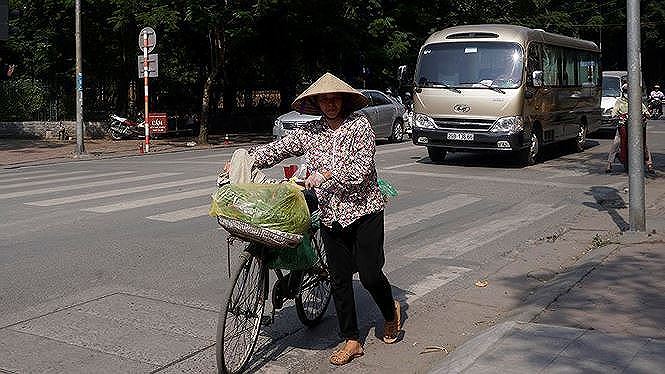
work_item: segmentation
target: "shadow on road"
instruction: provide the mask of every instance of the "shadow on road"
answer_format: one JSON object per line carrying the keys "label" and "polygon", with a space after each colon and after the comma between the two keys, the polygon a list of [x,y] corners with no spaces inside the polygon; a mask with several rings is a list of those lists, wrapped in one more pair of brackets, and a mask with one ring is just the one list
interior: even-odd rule
{"label": "shadow on road", "polygon": [[584,202],[583,205],[596,209],[601,212],[605,211],[609,214],[613,221],[621,231],[626,231],[631,227],[618,212],[617,209],[625,209],[627,206],[620,192],[614,188],[603,186],[594,186],[585,194],[590,195],[594,198],[595,202]]}
{"label": "shadow on road", "polygon": [[[285,333],[280,329],[272,329],[271,326],[262,327],[261,335],[267,337],[262,344],[258,343],[246,372],[256,372],[272,361],[279,360],[280,356],[287,353],[293,349],[298,349],[318,351],[330,350],[332,354],[332,349],[343,341],[339,331],[337,319],[334,315],[334,302],[331,300],[327,313],[319,325],[309,328],[301,325],[291,333]],[[364,344],[367,340],[372,327],[376,327],[375,332],[376,339],[381,339],[379,335],[383,331],[378,331],[384,320],[380,315],[368,315],[368,311],[378,310],[374,305],[374,301],[362,287],[359,281],[354,281],[354,286],[360,336],[360,341]],[[280,309],[276,318],[284,318],[288,315],[297,315],[294,305]],[[393,285],[393,297],[399,300],[406,300],[407,292]],[[402,325],[408,318],[408,304],[402,301],[401,308]],[[292,338],[295,334],[300,334],[297,340]],[[329,365],[327,358],[321,365]],[[295,323],[299,323],[298,319],[290,319]],[[373,318],[377,323],[372,323]],[[404,338],[402,333],[400,340]],[[368,308],[364,307],[372,305]]]}

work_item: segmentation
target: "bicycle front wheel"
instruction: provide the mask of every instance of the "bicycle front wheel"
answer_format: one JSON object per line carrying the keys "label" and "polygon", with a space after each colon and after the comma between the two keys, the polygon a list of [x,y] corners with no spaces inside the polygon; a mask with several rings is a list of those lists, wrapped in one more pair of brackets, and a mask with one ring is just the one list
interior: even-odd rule
{"label": "bicycle front wheel", "polygon": [[312,238],[312,247],[316,250],[317,256],[317,262],[309,269],[305,270],[299,292],[297,294],[295,300],[295,304],[298,317],[303,324],[310,327],[318,324],[321,320],[327,309],[331,296],[331,283],[327,265],[325,248],[321,239],[319,230]]}
{"label": "bicycle front wheel", "polygon": [[231,286],[226,295],[225,302],[220,311],[217,328],[216,350],[218,373],[228,373],[233,374],[242,372],[250,359],[257,341],[264,309],[267,290],[266,286],[267,266],[260,258],[246,251],[241,254],[241,263],[234,273]]}

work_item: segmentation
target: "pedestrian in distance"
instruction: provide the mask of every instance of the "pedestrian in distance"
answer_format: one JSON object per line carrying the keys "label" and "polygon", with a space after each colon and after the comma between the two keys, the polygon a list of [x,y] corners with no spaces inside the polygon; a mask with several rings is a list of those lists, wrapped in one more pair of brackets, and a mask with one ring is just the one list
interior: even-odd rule
{"label": "pedestrian in distance", "polygon": [[329,359],[333,365],[343,365],[364,354],[359,332],[353,286],[353,274],[357,271],[362,284],[369,292],[380,310],[385,321],[383,328],[383,342],[390,344],[398,340],[400,325],[400,303],[393,298],[391,286],[382,269],[385,262],[384,253],[384,199],[378,186],[375,162],[375,136],[367,118],[355,111],[367,105],[368,99],[346,83],[327,72],[295,99],[291,107],[300,113],[323,116],[320,120],[311,121],[280,140],[256,148],[250,151],[258,168],[268,168],[289,157],[304,156],[309,174],[305,181],[306,188],[314,188],[319,201],[322,239],[326,253],[332,284],[332,293],[341,334],[345,342],[341,348],[333,352]]}
{"label": "pedestrian in distance", "polygon": [[[624,83],[621,88],[622,90],[622,95],[617,99],[611,112],[612,117],[615,118],[620,115],[628,113],[628,84]],[[617,128],[614,139],[609,151],[608,156],[607,164],[605,172],[610,174],[612,171],[612,165],[621,147],[621,137],[619,127],[618,125]],[[644,131],[644,156],[647,168],[647,172],[650,174],[655,174],[655,172],[650,152],[648,151],[646,139],[646,131]],[[649,112],[647,108],[642,104],[642,116],[648,116]],[[643,119],[643,126],[645,126],[645,122]]]}

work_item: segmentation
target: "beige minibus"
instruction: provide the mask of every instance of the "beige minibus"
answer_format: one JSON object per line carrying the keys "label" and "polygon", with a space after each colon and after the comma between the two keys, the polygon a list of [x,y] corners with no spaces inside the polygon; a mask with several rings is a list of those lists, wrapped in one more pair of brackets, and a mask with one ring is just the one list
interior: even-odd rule
{"label": "beige minibus", "polygon": [[584,149],[587,134],[597,130],[601,123],[601,111],[600,50],[595,43],[524,27],[509,25],[470,25],[449,28],[432,34],[421,47],[414,77],[414,116],[412,137],[414,144],[427,147],[432,162],[443,162],[447,152],[464,151],[485,151],[514,152],[524,164],[531,165],[538,160],[543,145],[564,141],[570,144],[572,150],[580,152]]}

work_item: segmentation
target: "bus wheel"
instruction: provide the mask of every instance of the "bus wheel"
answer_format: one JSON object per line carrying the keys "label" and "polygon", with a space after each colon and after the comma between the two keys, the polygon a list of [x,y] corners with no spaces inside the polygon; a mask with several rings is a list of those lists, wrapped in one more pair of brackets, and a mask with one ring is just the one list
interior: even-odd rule
{"label": "bus wheel", "polygon": [[535,131],[532,131],[531,136],[530,146],[528,148],[521,151],[520,159],[522,164],[528,166],[533,165],[537,162],[540,150],[540,140],[538,136]]}
{"label": "bus wheel", "polygon": [[433,163],[438,163],[443,162],[446,156],[446,150],[436,147],[427,147],[429,157]]}
{"label": "bus wheel", "polygon": [[586,126],[582,123],[581,123],[579,124],[578,125],[578,129],[577,134],[575,138],[571,140],[572,148],[575,153],[583,152],[585,147],[587,132]]}

